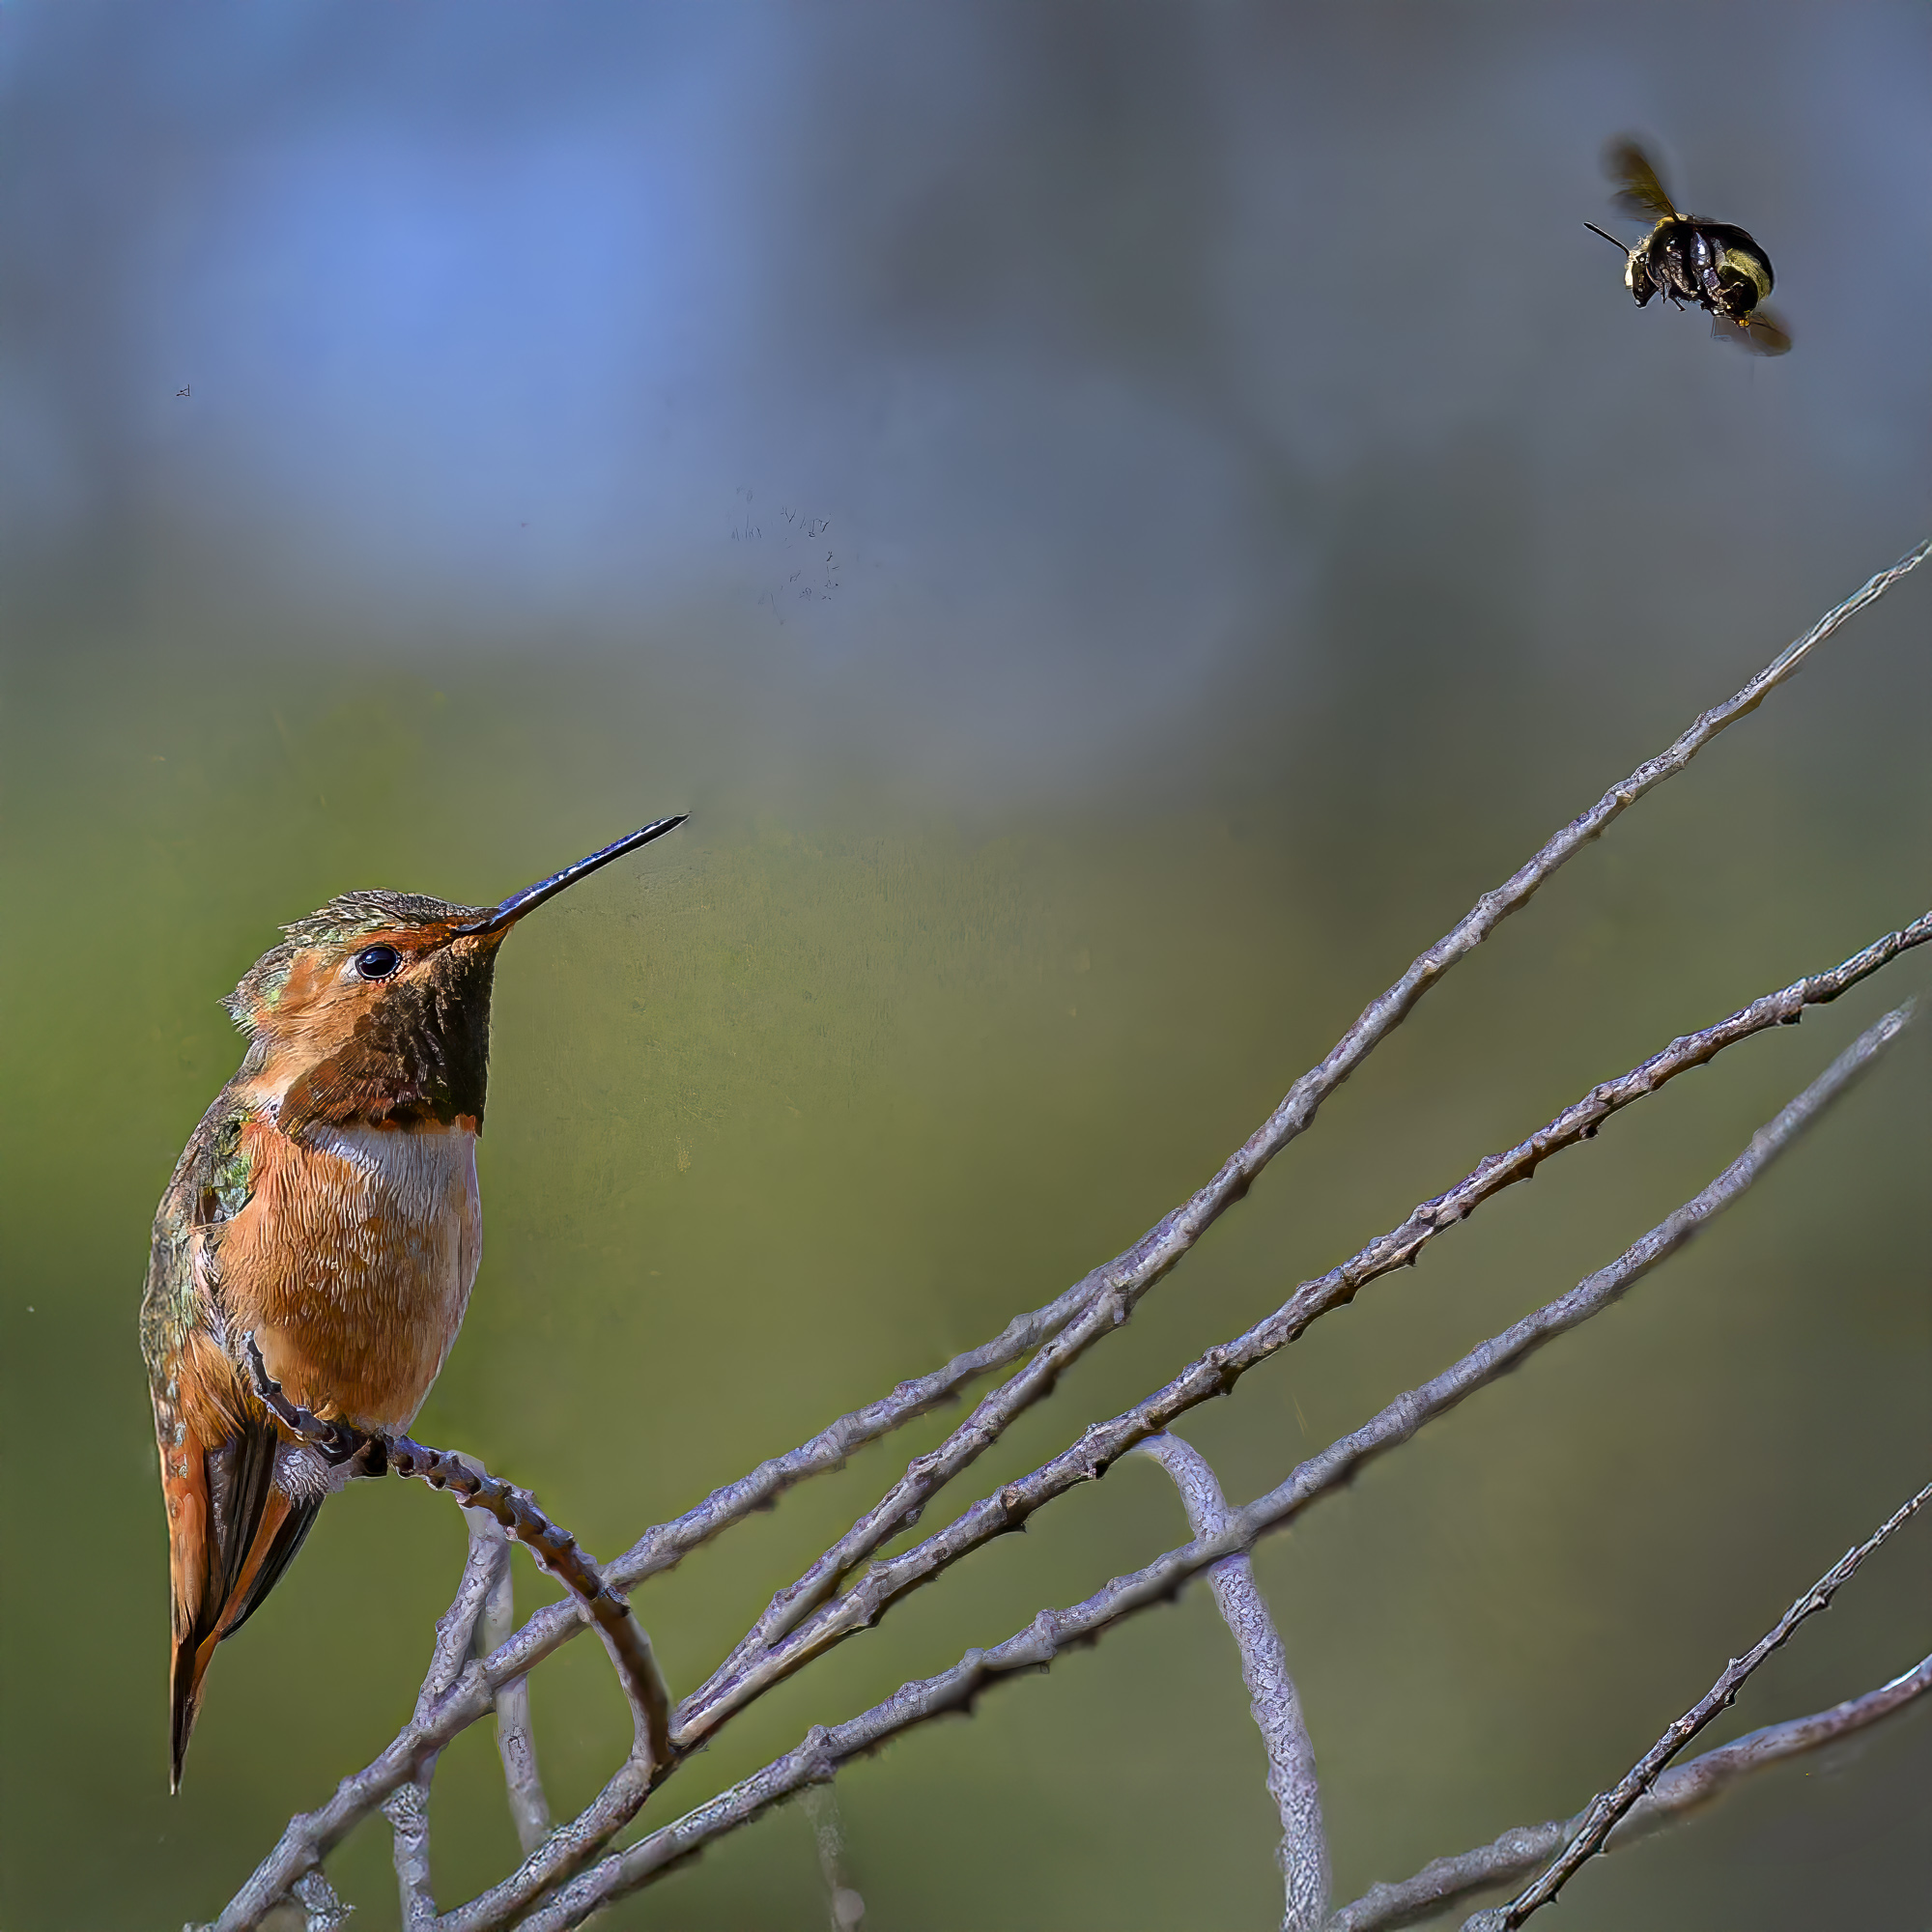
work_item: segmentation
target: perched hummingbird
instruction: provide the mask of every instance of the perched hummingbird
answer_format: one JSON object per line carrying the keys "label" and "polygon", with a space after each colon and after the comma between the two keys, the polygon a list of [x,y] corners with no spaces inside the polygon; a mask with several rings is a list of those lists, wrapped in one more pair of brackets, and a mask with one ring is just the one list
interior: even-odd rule
{"label": "perched hummingbird", "polygon": [[650,824],[490,909],[384,891],[349,892],[291,925],[223,1003],[249,1041],[243,1062],[190,1137],[157,1211],[141,1318],[168,1521],[172,1595],[171,1789],[176,1789],[214,1645],[240,1628],[288,1569],[326,1497],[355,1472],[289,1436],[259,1399],[242,1342],[252,1331],[270,1376],[299,1406],[365,1429],[402,1432],[415,1415],[456,1337],[480,1259],[481,1221],[474,1148],[483,1123],[492,983],[497,947],[520,918],[599,867],[680,826],[682,814]]}

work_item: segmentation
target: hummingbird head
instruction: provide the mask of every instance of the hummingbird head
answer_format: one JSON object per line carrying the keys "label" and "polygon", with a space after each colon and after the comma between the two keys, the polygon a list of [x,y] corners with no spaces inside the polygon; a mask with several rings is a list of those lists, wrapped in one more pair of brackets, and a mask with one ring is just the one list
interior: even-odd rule
{"label": "hummingbird head", "polygon": [[464,1123],[480,1132],[486,1093],[490,998],[497,947],[520,919],[588,873],[682,824],[681,815],[653,823],[492,907],[463,906],[424,895],[382,891],[350,892],[284,928],[284,940],[260,957],[223,1005],[250,1040],[242,1074],[277,1108],[278,1125],[293,1136],[314,1125],[416,1127]]}

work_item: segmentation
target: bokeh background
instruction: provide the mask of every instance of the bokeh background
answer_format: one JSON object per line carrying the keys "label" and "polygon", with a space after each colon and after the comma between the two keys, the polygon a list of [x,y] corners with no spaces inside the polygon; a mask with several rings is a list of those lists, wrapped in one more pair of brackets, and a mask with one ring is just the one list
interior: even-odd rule
{"label": "bokeh background", "polygon": [[[645,819],[687,809],[691,823],[558,903],[504,954],[486,1143],[487,1256],[463,1338],[419,1422],[529,1485],[599,1553],[1055,1293],[1203,1179],[1362,1006],[1484,888],[1928,526],[1932,367],[1932,22],[1915,6],[319,4],[0,6],[0,543],[5,543],[0,1918],[11,1932],[209,1918],[267,1847],[405,1717],[463,1542],[458,1513],[417,1487],[368,1484],[331,1505],[289,1581],[223,1652],[178,1801],[165,1789],[165,1546],[134,1325],[152,1203],[239,1048],[215,1004],[283,921],[356,885],[490,900]],[[1928,1036],[1911,1039],[1783,1168],[1623,1308],[1541,1356],[1261,1550],[1324,1775],[1339,1895],[1551,1814],[1616,1776],[1799,1588],[1923,1480],[1930,1379],[1926,1222]],[[1474,956],[1227,1223],[949,1499],[950,1511],[1113,1411],[1593,1083],[1757,993],[1833,962],[1927,903],[1932,580],[1911,580]],[[855,1769],[839,1784],[852,1877],[876,1927],[1238,1927],[1279,1915],[1261,1752],[1205,1591]],[[1877,1011],[1926,983],[1915,956],[1625,1117],[1187,1422],[1239,1498],[1617,1250],[1730,1160],[1750,1131]],[[1604,1862],[1571,1888],[1572,1931],[1917,1924],[1931,1889],[1928,1714],[1760,1780],[1698,1827]],[[1143,1461],[1060,1503],[734,1725],[655,1807],[680,1806],[1180,1538],[1166,1479]],[[1752,228],[1776,262],[1797,349],[1777,363],[1714,345],[1700,317],[1637,312],[1605,243],[1604,140],[1627,128],[1662,143],[1685,204]],[[643,1593],[673,1683],[684,1688],[946,1416],[796,1494]],[[1750,1686],[1724,1733],[1853,1695],[1925,1650],[1931,1539],[1915,1529]],[[781,1811],[609,1916],[613,1927],[743,1928],[824,1922],[810,1831]],[[621,1712],[600,1654],[578,1645],[537,1680],[535,1718],[554,1802],[583,1801],[617,1761]],[[440,1891],[467,1897],[515,1860],[488,1735],[444,1759],[434,1818]],[[395,1922],[380,1821],[333,1865],[360,1926]]]}

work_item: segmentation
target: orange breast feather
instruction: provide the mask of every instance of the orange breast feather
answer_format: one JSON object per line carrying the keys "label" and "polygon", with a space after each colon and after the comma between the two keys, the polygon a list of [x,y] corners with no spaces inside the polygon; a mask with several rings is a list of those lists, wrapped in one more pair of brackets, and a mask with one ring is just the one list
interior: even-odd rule
{"label": "orange breast feather", "polygon": [[298,1143],[261,1122],[248,1130],[254,1187],[247,1208],[224,1231],[219,1263],[232,1333],[255,1329],[269,1369],[296,1402],[368,1428],[402,1429],[412,1419],[455,1337],[481,1255],[474,1133],[466,1127],[313,1129]]}

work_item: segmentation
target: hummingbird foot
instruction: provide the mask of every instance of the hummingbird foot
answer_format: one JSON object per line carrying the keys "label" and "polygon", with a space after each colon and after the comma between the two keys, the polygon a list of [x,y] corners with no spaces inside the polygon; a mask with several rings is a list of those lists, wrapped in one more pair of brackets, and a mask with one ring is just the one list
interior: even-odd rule
{"label": "hummingbird foot", "polygon": [[351,1463],[331,1462],[321,1450],[309,1444],[281,1442],[274,1455],[273,1485],[282,1495],[297,1503],[317,1503],[339,1492],[356,1473],[370,1473]]}
{"label": "hummingbird foot", "polygon": [[[258,1395],[274,1415],[307,1448],[320,1454],[331,1467],[340,1467],[362,1456],[377,1437],[343,1421],[326,1421],[307,1408],[292,1403],[279,1383],[269,1373],[253,1330],[241,1337]],[[373,1473],[385,1473],[386,1464]]]}
{"label": "hummingbird foot", "polygon": [[360,1473],[380,1475],[391,1470],[454,1493],[462,1507],[485,1510],[562,1585],[605,1642],[631,1706],[636,1736],[633,1752],[646,1762],[652,1784],[668,1774],[678,1754],[669,1735],[669,1695],[648,1638],[623,1596],[606,1582],[597,1565],[569,1533],[547,1517],[530,1494],[493,1475],[469,1459],[420,1444],[404,1435],[363,1430],[341,1420],[324,1420],[292,1400],[270,1374],[252,1330],[241,1341],[259,1397],[290,1434],[335,1470],[360,1461]]}

